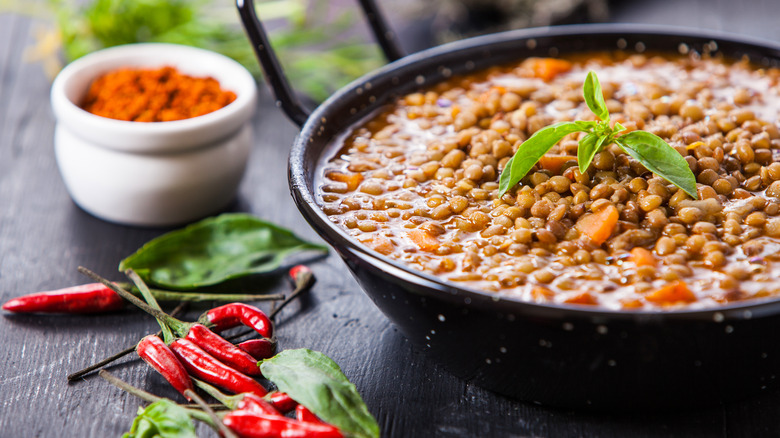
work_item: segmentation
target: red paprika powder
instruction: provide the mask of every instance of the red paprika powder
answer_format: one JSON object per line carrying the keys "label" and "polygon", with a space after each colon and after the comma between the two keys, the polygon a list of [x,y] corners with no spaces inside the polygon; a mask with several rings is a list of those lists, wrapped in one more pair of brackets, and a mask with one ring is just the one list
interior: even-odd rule
{"label": "red paprika powder", "polygon": [[194,77],[183,74],[173,67],[163,67],[158,69],[120,69],[103,75],[93,81],[81,106],[86,111],[100,116],[119,120],[143,122],[161,122],[192,118],[215,111],[227,105],[236,99],[235,93],[223,90],[216,79],[209,77]]}

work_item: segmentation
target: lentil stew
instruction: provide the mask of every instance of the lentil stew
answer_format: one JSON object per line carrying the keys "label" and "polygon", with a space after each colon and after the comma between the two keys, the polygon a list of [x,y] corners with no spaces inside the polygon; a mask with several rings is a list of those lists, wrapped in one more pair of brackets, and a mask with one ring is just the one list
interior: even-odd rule
{"label": "lentil stew", "polygon": [[[514,65],[491,68],[475,75],[455,78],[403,97],[355,127],[333,146],[333,158],[320,166],[317,200],[331,221],[372,250],[460,286],[489,291],[527,301],[601,306],[612,309],[704,308],[747,299],[776,296],[780,293],[780,137],[777,124],[780,70],[696,55],[672,56],[610,52],[551,58],[530,58]],[[686,159],[698,182],[698,201],[650,172],[613,145],[598,154],[585,174],[576,168],[578,134],[564,138],[518,185],[499,198],[498,177],[509,158],[529,135],[555,122],[594,119],[579,91],[589,69],[598,72],[611,118],[631,130],[642,129],[662,137]]]}

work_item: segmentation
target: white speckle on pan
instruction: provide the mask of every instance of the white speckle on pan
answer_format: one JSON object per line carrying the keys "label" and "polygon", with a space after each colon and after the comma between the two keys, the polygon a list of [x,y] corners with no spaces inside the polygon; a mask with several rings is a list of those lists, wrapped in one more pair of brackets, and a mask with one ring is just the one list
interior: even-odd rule
{"label": "white speckle on pan", "polygon": [[721,313],[719,312],[717,312],[713,314],[713,320],[718,323],[722,322],[725,320],[725,316]]}
{"label": "white speckle on pan", "polygon": [[363,93],[363,89],[361,88],[357,88],[356,91],[357,95],[362,95]]}
{"label": "white speckle on pan", "polygon": [[488,365],[491,365],[492,364],[492,360],[490,358],[486,358],[485,361]]}
{"label": "white speckle on pan", "polygon": [[635,44],[635,50],[640,53],[644,52],[646,50],[646,46],[644,43],[640,41]]}
{"label": "white speckle on pan", "polygon": [[357,109],[355,108],[350,108],[350,114],[353,115],[357,113]]}
{"label": "white speckle on pan", "polygon": [[760,389],[763,390],[764,390],[768,387],[766,385],[762,385]]}
{"label": "white speckle on pan", "polygon": [[499,351],[504,354],[507,353],[507,348],[503,346],[499,348]]}
{"label": "white speckle on pan", "polygon": [[428,348],[431,348],[431,344],[426,344],[427,349]]}
{"label": "white speckle on pan", "polygon": [[275,106],[279,108],[281,108],[282,104],[283,103],[279,100],[278,99],[275,103]]}
{"label": "white speckle on pan", "polygon": [[627,41],[623,38],[619,38],[616,44],[619,49],[625,49],[627,46]]}
{"label": "white speckle on pan", "polygon": [[559,53],[559,49],[556,47],[552,47],[548,49],[548,54],[553,57],[557,56]]}
{"label": "white speckle on pan", "polygon": [[369,102],[372,103],[374,103],[376,101],[376,97],[373,95],[372,94],[369,98]]}
{"label": "white speckle on pan", "polygon": [[327,121],[326,117],[321,117],[321,123],[323,123],[323,124],[327,122]]}
{"label": "white speckle on pan", "polygon": [[492,296],[492,300],[495,302],[499,302],[500,300],[501,299],[497,296],[493,297]]}
{"label": "white speckle on pan", "polygon": [[438,320],[441,322],[445,322],[446,319],[444,315],[440,314],[438,316]]}
{"label": "white speckle on pan", "polygon": [[435,330],[431,330],[430,332],[433,336],[434,334],[435,336],[436,332]]}
{"label": "white speckle on pan", "polygon": [[397,297],[393,294],[390,295],[392,296],[390,296],[392,300],[395,300],[396,298]]}
{"label": "white speckle on pan", "polygon": [[687,55],[689,53],[690,49],[690,48],[687,44],[683,43],[680,43],[678,47],[678,52],[683,55]]}
{"label": "white speckle on pan", "polygon": [[607,365],[611,367],[615,367],[617,364],[615,360],[614,359],[610,359],[607,361]]}
{"label": "white speckle on pan", "polygon": [[415,83],[418,85],[423,85],[425,82],[425,77],[422,75],[418,75],[415,79]]}
{"label": "white speckle on pan", "polygon": [[371,82],[366,82],[364,86],[366,90],[368,90],[372,89],[372,85],[373,86]]}
{"label": "white speckle on pan", "polygon": [[749,310],[745,310],[743,313],[744,320],[745,319],[751,319],[752,317],[752,312]]}
{"label": "white speckle on pan", "polygon": [[766,359],[768,356],[769,355],[765,352],[762,352],[760,356],[762,359]]}
{"label": "white speckle on pan", "polygon": [[431,340],[430,336],[426,335],[425,338],[425,339],[429,341]]}
{"label": "white speckle on pan", "polygon": [[604,325],[598,325],[596,328],[597,333],[604,335],[608,333],[608,328]]}
{"label": "white speckle on pan", "polygon": [[529,49],[535,49],[537,46],[537,41],[534,39],[528,39],[526,43],[526,47]]}
{"label": "white speckle on pan", "polygon": [[465,64],[466,69],[469,70],[473,70],[475,67],[475,63],[472,61],[467,61]]}
{"label": "white speckle on pan", "polygon": [[733,326],[729,325],[727,325],[724,330],[726,331],[724,332],[728,334],[733,333],[734,329]]}
{"label": "white speckle on pan", "polygon": [[770,380],[774,380],[776,377],[775,375],[770,375]]}
{"label": "white speckle on pan", "polygon": [[702,364],[701,360],[695,360],[694,362],[694,366],[699,367],[703,366],[702,365]]}
{"label": "white speckle on pan", "polygon": [[452,73],[451,69],[444,67],[441,68],[441,73],[444,78],[448,78],[451,77]]}
{"label": "white speckle on pan", "polygon": [[569,322],[565,322],[562,324],[562,328],[566,331],[573,331],[574,327],[575,326],[571,323]]}
{"label": "white speckle on pan", "polygon": [[469,297],[465,297],[464,299],[464,303],[468,305],[469,304],[471,304],[471,298]]}

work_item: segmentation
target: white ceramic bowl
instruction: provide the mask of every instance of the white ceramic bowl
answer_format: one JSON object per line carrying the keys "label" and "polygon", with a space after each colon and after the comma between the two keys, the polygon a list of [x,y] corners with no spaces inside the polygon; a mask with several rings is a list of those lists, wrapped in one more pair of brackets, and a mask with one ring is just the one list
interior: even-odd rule
{"label": "white ceramic bowl", "polygon": [[[57,122],[54,139],[56,159],[65,184],[73,200],[86,211],[105,220],[131,225],[156,226],[180,224],[203,217],[224,208],[234,197],[245,170],[252,142],[251,120],[256,106],[256,84],[250,73],[238,63],[220,54],[187,46],[151,43],[120,46],[98,51],[78,59],[64,68],[54,81],[51,92],[51,102]],[[218,80],[223,89],[233,91],[237,96],[235,101],[217,111],[190,119],[153,123],[121,121],[94,115],[78,107],[92,81],[103,74],[121,68],[157,68],[170,65],[184,74],[199,77],[210,76]]]}

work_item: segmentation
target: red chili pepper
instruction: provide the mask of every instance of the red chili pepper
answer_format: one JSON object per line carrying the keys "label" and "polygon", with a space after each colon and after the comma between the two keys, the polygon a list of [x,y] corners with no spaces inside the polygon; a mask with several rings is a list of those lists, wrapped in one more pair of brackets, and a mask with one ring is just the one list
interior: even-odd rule
{"label": "red chili pepper", "polygon": [[92,313],[113,311],[121,309],[124,305],[124,300],[112,290],[100,283],[91,283],[62,289],[31,294],[11,299],[2,306],[4,310],[21,313]]}
{"label": "red chili pepper", "polygon": [[243,438],[268,438],[272,437],[285,438],[339,438],[344,437],[336,427],[324,424],[306,423],[291,419],[283,416],[262,414],[238,410],[228,413],[223,419],[223,423]]}
{"label": "red chili pepper", "polygon": [[309,280],[303,276],[312,276],[312,271],[308,266],[302,265],[297,265],[289,270],[289,274],[296,286],[305,281]]}
{"label": "red chili pepper", "polygon": [[236,345],[237,347],[251,355],[257,361],[273,357],[275,350],[275,345],[271,340],[263,338],[264,339],[253,339],[242,342]]}
{"label": "red chili pepper", "polygon": [[[161,374],[173,387],[183,395],[187,389],[194,390],[193,384],[185,368],[168,346],[156,335],[150,335],[143,338],[137,345],[136,350],[141,358]],[[184,396],[190,401],[190,397]]]}
{"label": "red chili pepper", "polygon": [[248,353],[216,334],[201,324],[193,324],[185,338],[191,341],[212,356],[223,363],[245,374],[252,375],[262,375],[256,360]]}
{"label": "red chili pepper", "polygon": [[276,409],[282,413],[286,413],[292,411],[299,404],[288,395],[288,394],[281,392],[273,392],[268,394],[266,398]]}
{"label": "red chili pepper", "polygon": [[282,415],[274,406],[263,398],[251,393],[245,393],[243,398],[238,403],[236,406],[236,410],[241,410],[263,414],[274,415]]}
{"label": "red chili pepper", "polygon": [[220,331],[235,327],[242,324],[253,329],[262,336],[266,338],[271,338],[273,333],[273,327],[271,322],[264,312],[256,307],[241,303],[231,303],[211,309],[199,319],[199,322],[208,325],[213,325],[215,331]]}
{"label": "red chili pepper", "polygon": [[171,343],[170,347],[190,374],[195,377],[237,394],[242,393],[253,393],[261,397],[268,393],[266,389],[256,381],[248,376],[224,364],[187,339],[177,339]]}
{"label": "red chili pepper", "polygon": [[295,409],[295,415],[297,420],[303,422],[319,424],[326,424],[307,408],[304,406],[299,404]]}

